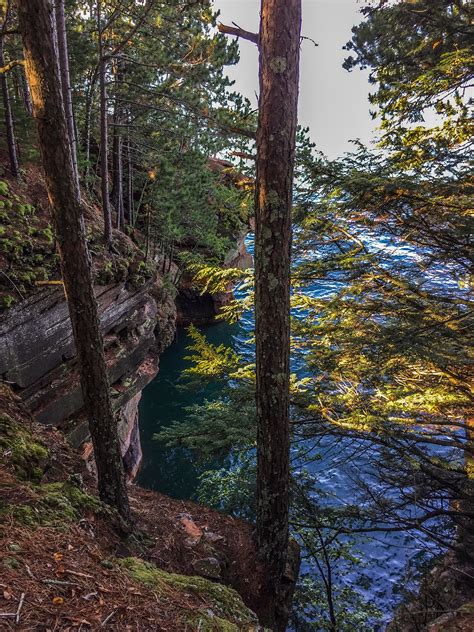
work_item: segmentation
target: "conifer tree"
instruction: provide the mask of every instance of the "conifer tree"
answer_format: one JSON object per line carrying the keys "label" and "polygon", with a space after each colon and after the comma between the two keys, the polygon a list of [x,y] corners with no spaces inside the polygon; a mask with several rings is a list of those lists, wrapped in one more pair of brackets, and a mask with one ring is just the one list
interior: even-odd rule
{"label": "conifer tree", "polygon": [[262,0],[259,37],[259,115],[258,119],[255,206],[255,279],[257,454],[257,526],[258,548],[269,569],[270,575],[277,588],[284,572],[288,547],[289,465],[290,436],[289,413],[290,283],[290,268],[293,174],[297,117],[301,15],[301,0]]}
{"label": "conifer tree", "polygon": [[11,12],[11,2],[8,0],[0,29],[0,81],[2,93],[6,133],[8,152],[10,164],[10,170],[13,177],[18,178],[20,174],[20,170],[18,156],[11,103],[7,77],[8,70],[5,66],[4,49],[4,41],[5,33],[7,29]]}
{"label": "conifer tree", "polygon": [[69,56],[65,12],[65,0],[55,0],[55,19],[57,35],[59,59],[61,75],[61,84],[69,137],[71,146],[71,154],[73,163],[74,175],[77,182],[77,187],[79,190],[79,174],[77,158],[77,142],[72,97],[72,92],[69,65]]}
{"label": "conifer tree", "polygon": [[59,250],[63,279],[76,347],[85,410],[88,418],[97,469],[100,498],[117,509],[127,527],[130,522],[130,511],[115,416],[112,410],[102,339],[92,281],[90,261],[86,240],[83,210],[75,177],[61,88],[60,71],[55,46],[52,19],[52,8],[48,0],[20,0],[18,4],[19,22],[23,41],[26,72],[33,96],[33,113],[36,120],[48,195],[51,202],[53,219]]}

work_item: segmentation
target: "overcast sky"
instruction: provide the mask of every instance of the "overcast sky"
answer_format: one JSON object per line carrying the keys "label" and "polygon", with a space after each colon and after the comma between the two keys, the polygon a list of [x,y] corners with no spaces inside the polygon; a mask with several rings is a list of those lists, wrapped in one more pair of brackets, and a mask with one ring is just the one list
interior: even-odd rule
{"label": "overcast sky", "polygon": [[[317,48],[308,39],[302,42],[299,111],[299,121],[301,125],[310,127],[311,135],[318,148],[332,159],[351,149],[349,140],[359,138],[368,144],[371,140],[376,124],[370,117],[367,97],[370,90],[366,72],[355,70],[349,73],[341,67],[347,52],[342,50],[343,45],[351,38],[351,27],[361,21],[360,8],[364,5],[358,0],[303,0],[303,19],[302,34],[313,39],[319,44]],[[256,106],[256,93],[258,89],[258,62],[256,45],[240,39],[241,60],[237,66],[229,68],[229,76],[236,81],[235,88],[244,95]],[[235,23],[247,30],[258,32],[260,0],[214,0],[215,7],[221,11],[220,21],[227,24]]]}

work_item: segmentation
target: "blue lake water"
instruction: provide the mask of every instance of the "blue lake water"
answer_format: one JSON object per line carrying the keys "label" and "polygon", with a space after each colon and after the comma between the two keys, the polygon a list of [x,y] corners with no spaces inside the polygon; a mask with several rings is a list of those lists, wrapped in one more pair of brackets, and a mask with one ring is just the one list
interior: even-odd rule
{"label": "blue lake water", "polygon": [[[138,480],[139,484],[179,499],[192,499],[198,487],[200,474],[210,467],[198,464],[192,453],[184,448],[169,448],[151,439],[156,432],[185,416],[186,406],[219,396],[219,385],[208,385],[196,390],[183,389],[180,376],[189,363],[185,358],[190,340],[185,331],[180,330],[176,340],[160,359],[160,372],[143,392],[140,408],[140,422],[143,453],[143,463]],[[408,579],[407,572],[407,563],[431,552],[428,543],[416,539],[413,533],[381,532],[374,537],[356,536],[356,550],[363,561],[365,580],[361,579],[361,569],[356,569],[344,575],[342,582],[357,587],[364,596],[383,611],[383,620],[387,620],[400,601],[399,592]],[[376,464],[377,455],[362,443],[325,437],[315,449],[320,455],[320,459],[309,464],[310,473],[316,477],[319,487],[329,495],[328,501],[335,504],[354,503],[357,492],[356,478],[371,480]],[[210,342],[216,344],[224,343],[245,354],[250,353],[245,343],[248,332],[253,329],[252,313],[247,313],[238,324],[219,323],[202,329]],[[330,283],[326,282],[308,289],[313,293],[321,295],[331,291]],[[303,572],[316,572],[309,562],[303,564]],[[249,239],[248,247],[252,251],[252,243]],[[216,468],[221,467],[223,463],[215,463]],[[374,630],[382,628],[377,625]]]}

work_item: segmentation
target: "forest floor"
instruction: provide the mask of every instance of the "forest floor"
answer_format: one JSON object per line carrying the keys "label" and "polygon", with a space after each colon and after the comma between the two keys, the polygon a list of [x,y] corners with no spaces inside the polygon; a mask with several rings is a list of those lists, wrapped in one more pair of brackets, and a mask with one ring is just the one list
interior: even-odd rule
{"label": "forest floor", "polygon": [[211,631],[260,630],[255,614],[264,581],[264,570],[258,565],[250,525],[194,503],[178,501],[134,486],[130,486],[130,499],[135,521],[132,533],[125,537],[121,535],[118,519],[95,495],[93,479],[80,455],[70,448],[59,431],[37,425],[7,388],[0,387],[0,450],[4,457],[0,469],[0,628],[7,630],[116,630]]}

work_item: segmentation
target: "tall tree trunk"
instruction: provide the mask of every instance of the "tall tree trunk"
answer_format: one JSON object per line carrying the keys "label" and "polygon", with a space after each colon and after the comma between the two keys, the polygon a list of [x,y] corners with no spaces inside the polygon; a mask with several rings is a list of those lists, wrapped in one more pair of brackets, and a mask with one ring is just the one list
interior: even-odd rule
{"label": "tall tree trunk", "polygon": [[[2,94],[4,110],[5,123],[7,143],[10,166],[10,171],[14,178],[18,178],[20,174],[18,155],[14,130],[14,125],[7,79],[6,73],[0,74],[0,79]],[[3,47],[3,41],[4,37],[2,32],[0,35],[0,67],[5,66]],[[5,29],[6,20],[1,30]]]}
{"label": "tall tree trunk", "polygon": [[77,181],[77,187],[79,191],[79,175],[77,157],[77,139],[74,118],[70,75],[67,37],[64,0],[55,0],[55,13],[59,58],[61,77],[61,85],[69,138],[74,172],[74,176]]}
{"label": "tall tree trunk", "polygon": [[115,61],[113,70],[115,79],[115,86],[116,96],[114,104],[113,123],[112,162],[113,185],[112,192],[112,200],[116,213],[116,226],[118,230],[123,228],[124,205],[123,194],[123,144],[121,130],[121,109],[118,96],[118,88],[120,79],[118,65]]}
{"label": "tall tree trunk", "polygon": [[456,548],[459,561],[463,564],[467,562],[472,564],[474,560],[474,487],[473,483],[474,479],[474,456],[471,451],[474,447],[474,418],[469,410],[465,410],[465,432],[468,450],[465,451],[464,456],[466,479],[464,484],[461,488],[462,496],[455,505],[461,514],[457,519],[457,527]]}
{"label": "tall tree trunk", "polygon": [[98,48],[99,64],[99,79],[100,101],[100,159],[101,181],[101,192],[104,221],[104,236],[106,244],[110,246],[112,238],[112,228],[111,209],[109,195],[108,166],[108,112],[107,101],[106,78],[106,60],[103,48],[103,39],[101,9],[101,1],[97,0],[97,7]]}
{"label": "tall tree trunk", "polygon": [[[257,535],[259,552],[266,563],[276,591],[285,568],[288,546],[289,468],[290,445],[289,424],[290,271],[292,191],[297,117],[301,15],[301,0],[262,0],[259,39],[259,78],[260,88],[257,139],[257,160],[255,206],[256,225],[255,246],[256,378],[257,434]],[[275,628],[280,629],[281,624],[275,621]]]}
{"label": "tall tree trunk", "polygon": [[86,90],[85,105],[85,113],[84,120],[83,137],[82,141],[85,154],[86,167],[85,168],[85,179],[86,185],[89,189],[90,184],[89,180],[90,176],[91,146],[91,125],[95,86],[97,79],[97,71],[94,71],[90,78],[90,80]]}
{"label": "tall tree trunk", "polygon": [[18,0],[18,9],[20,29],[22,33],[27,76],[32,90],[33,113],[36,120],[48,194],[51,202],[53,219],[59,250],[62,272],[77,353],[85,410],[88,417],[97,468],[99,492],[103,501],[117,508],[127,524],[131,519],[116,422],[112,409],[103,346],[93,285],[90,260],[86,240],[82,206],[74,173],[61,90],[59,65],[55,52],[51,6],[47,0]]}
{"label": "tall tree trunk", "polygon": [[31,97],[29,88],[23,66],[19,70],[20,74],[20,78],[22,97],[24,104],[26,110],[29,115],[32,116],[32,108]]}
{"label": "tall tree trunk", "polygon": [[124,208],[123,191],[123,147],[122,138],[119,130],[115,125],[114,130],[114,150],[113,197],[113,201],[116,212],[116,223],[117,229],[123,229]]}
{"label": "tall tree trunk", "polygon": [[126,200],[126,211],[127,221],[129,226],[133,226],[133,164],[132,162],[131,151],[130,130],[128,128],[127,133],[126,152],[127,160],[127,177]]}

